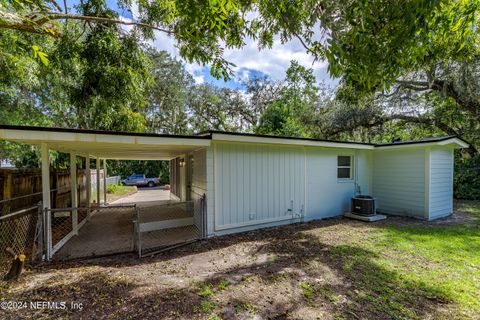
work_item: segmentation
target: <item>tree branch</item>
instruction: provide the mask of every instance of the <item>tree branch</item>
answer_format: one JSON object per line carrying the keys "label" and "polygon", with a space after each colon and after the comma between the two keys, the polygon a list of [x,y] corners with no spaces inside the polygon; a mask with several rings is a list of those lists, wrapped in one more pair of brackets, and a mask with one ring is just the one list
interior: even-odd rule
{"label": "tree branch", "polygon": [[175,34],[172,31],[145,23],[131,21],[127,21],[119,19],[108,18],[106,17],[88,16],[76,15],[60,13],[48,13],[47,18],[50,20],[69,19],[74,20],[78,20],[96,22],[105,22],[124,25],[129,25],[145,27],[149,28],[166,33],[170,35]]}
{"label": "tree branch", "polygon": [[172,31],[144,23],[104,17],[92,16],[87,16],[68,14],[57,12],[41,12],[41,18],[36,19],[35,16],[21,16],[17,14],[6,12],[0,10],[0,29],[9,29],[38,34],[54,36],[50,31],[46,30],[45,24],[53,20],[67,19],[99,23],[103,22],[116,24],[137,26],[149,28],[166,33],[170,35],[175,34]]}
{"label": "tree branch", "polygon": [[[413,123],[424,124],[435,127],[441,130],[449,135],[456,136],[462,136],[462,134],[453,128],[444,123],[439,121],[435,119],[419,116],[415,116],[403,114],[394,114],[375,118],[374,117],[373,121],[363,122],[355,122],[347,126],[343,126],[334,130],[330,130],[327,132],[328,136],[334,136],[340,133],[345,132],[349,132],[354,130],[358,128],[365,128],[367,129],[379,126],[389,121],[398,120],[408,123]],[[470,147],[465,150],[473,157],[478,154],[478,150],[469,142]]]}
{"label": "tree branch", "polygon": [[399,86],[400,87],[416,91],[426,91],[431,89],[430,84],[429,86],[428,82],[418,81],[407,81],[397,80],[396,82]]}

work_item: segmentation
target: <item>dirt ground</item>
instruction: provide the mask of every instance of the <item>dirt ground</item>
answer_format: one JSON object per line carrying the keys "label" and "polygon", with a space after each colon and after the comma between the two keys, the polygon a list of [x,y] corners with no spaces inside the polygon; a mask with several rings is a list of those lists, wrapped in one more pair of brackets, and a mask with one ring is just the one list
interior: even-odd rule
{"label": "dirt ground", "polygon": [[[383,310],[375,299],[383,299],[383,295],[375,290],[367,291],[366,279],[346,271],[349,264],[361,254],[363,271],[381,268],[374,261],[373,253],[354,245],[380,228],[395,226],[416,226],[434,228],[438,225],[452,224],[469,222],[470,215],[458,213],[451,218],[433,224],[404,218],[392,218],[373,224],[344,219],[325,220],[203,240],[159,255],[139,260],[135,255],[123,255],[59,264],[41,266],[26,271],[19,282],[1,285],[2,300],[22,302],[38,301],[65,302],[66,307],[32,309],[31,305],[13,310],[0,310],[0,318],[9,319],[57,318],[90,319],[314,319],[389,319],[394,318],[388,310]],[[448,301],[428,296],[415,289],[401,287],[405,292],[405,299],[400,302],[412,318],[433,319],[455,318]],[[375,278],[376,286],[395,291],[397,284],[394,276],[388,277],[383,274]]]}

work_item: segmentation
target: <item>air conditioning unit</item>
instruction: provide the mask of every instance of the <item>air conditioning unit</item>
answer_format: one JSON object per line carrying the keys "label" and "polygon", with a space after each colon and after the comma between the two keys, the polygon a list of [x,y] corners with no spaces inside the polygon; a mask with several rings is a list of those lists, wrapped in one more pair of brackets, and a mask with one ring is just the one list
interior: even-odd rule
{"label": "air conditioning unit", "polygon": [[376,214],[375,206],[375,200],[373,197],[366,195],[358,195],[352,198],[352,213],[359,215],[367,216],[371,216]]}

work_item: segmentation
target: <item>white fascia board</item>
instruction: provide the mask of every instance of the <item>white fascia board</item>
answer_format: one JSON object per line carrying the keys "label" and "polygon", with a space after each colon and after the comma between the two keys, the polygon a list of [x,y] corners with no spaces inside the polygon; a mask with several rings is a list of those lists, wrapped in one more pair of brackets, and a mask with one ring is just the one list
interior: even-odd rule
{"label": "white fascia board", "polygon": [[177,145],[186,146],[199,146],[203,147],[210,146],[211,142],[210,139],[201,138],[197,139],[193,138],[169,137],[144,137],[138,136],[134,138],[136,139],[136,144],[143,145],[166,145],[179,146]]}
{"label": "white fascia board", "polygon": [[4,129],[0,129],[0,139],[4,140],[19,141],[38,141],[38,143],[44,142],[55,141],[75,141],[75,133],[59,132],[54,132],[26,130]]}
{"label": "white fascia board", "polygon": [[319,141],[311,140],[295,139],[277,138],[263,137],[244,135],[233,135],[217,133],[212,133],[212,140],[215,142],[235,142],[244,143],[261,144],[290,145],[301,146],[324,147],[338,148],[357,149],[364,149],[368,150],[375,149],[373,145],[360,144],[354,143],[331,142],[325,141]]}
{"label": "white fascia board", "polygon": [[198,146],[203,147],[210,146],[211,143],[209,139],[201,138],[197,139],[193,138],[171,137],[155,137],[127,135],[102,134],[92,133],[61,132],[28,130],[0,129],[0,139],[20,142],[25,141],[32,143],[39,144],[43,142],[49,143],[62,142],[84,142],[117,144],[136,145],[154,145],[187,146]]}
{"label": "white fascia board", "polygon": [[452,138],[446,140],[435,142],[415,143],[386,146],[377,147],[374,149],[379,151],[388,150],[405,149],[410,148],[425,148],[435,146],[443,146],[452,145],[456,148],[467,148],[469,145],[461,140],[457,138]]}
{"label": "white fascia board", "polygon": [[440,146],[446,145],[450,145],[450,144],[454,145],[455,148],[468,148],[469,146],[469,144],[457,138],[450,138],[452,139],[445,140],[438,143],[438,145],[442,145]]}

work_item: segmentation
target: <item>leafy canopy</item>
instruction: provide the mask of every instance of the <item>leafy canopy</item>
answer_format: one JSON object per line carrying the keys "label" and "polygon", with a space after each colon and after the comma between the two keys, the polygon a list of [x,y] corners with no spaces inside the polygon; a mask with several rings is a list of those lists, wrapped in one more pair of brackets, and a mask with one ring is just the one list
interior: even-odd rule
{"label": "leafy canopy", "polygon": [[[135,2],[135,21],[121,20],[109,11],[106,0],[90,0],[83,3],[92,9],[87,12],[63,13],[53,0],[33,0],[25,3],[15,0],[1,0],[0,17],[0,28],[10,29],[53,36],[63,36],[60,25],[66,19],[90,23],[111,23],[132,25],[139,30],[145,39],[152,39],[155,31],[166,33],[175,38],[181,56],[188,61],[211,65],[212,73],[218,77],[228,77],[231,73],[232,64],[224,59],[224,49],[229,48],[241,49],[249,38],[254,39],[260,48],[269,48],[277,39],[283,43],[295,38],[301,42],[307,52],[319,60],[327,60],[330,74],[336,77],[343,76],[345,80],[367,89],[378,88],[391,85],[396,78],[430,59],[432,52],[441,52],[445,55],[467,58],[478,50],[478,38],[474,32],[477,28],[479,0],[414,0],[396,1],[376,0],[368,1],[346,0],[274,0],[215,0],[209,1],[187,0],[139,0]],[[132,0],[117,0],[121,8],[131,8],[134,4]],[[36,49],[38,58],[42,57]]]}

